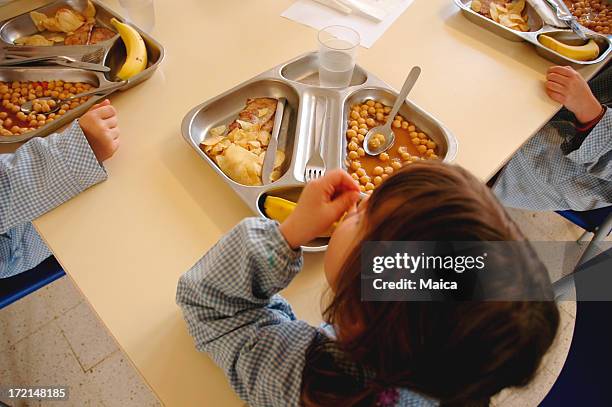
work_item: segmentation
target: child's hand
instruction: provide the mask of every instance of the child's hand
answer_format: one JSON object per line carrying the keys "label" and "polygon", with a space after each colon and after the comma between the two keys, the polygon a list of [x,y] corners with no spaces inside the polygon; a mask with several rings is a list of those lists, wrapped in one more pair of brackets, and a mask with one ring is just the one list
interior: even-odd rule
{"label": "child's hand", "polygon": [[337,220],[359,200],[360,195],[359,190],[354,181],[345,171],[337,169],[329,172],[322,178],[309,182],[303,190],[295,210],[280,226],[280,230],[291,247],[296,249],[326,232]]}
{"label": "child's hand", "polygon": [[580,74],[570,67],[554,66],[548,70],[546,86],[547,94],[554,100],[564,105],[569,110],[574,113],[577,119],[581,123],[587,123],[597,118],[602,110],[602,106],[592,93],[587,83]]}
{"label": "child's hand", "polygon": [[118,125],[118,121],[117,112],[108,99],[91,107],[91,109],[80,118],[79,123],[85,135],[90,146],[100,164],[114,155],[119,146],[119,139],[120,131]]}

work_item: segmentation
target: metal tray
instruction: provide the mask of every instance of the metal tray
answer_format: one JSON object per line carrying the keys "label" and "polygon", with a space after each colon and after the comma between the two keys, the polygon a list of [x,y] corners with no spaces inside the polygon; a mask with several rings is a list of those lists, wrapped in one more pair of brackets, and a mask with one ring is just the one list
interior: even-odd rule
{"label": "metal tray", "polygon": [[[327,136],[323,141],[323,155],[328,170],[345,167],[347,114],[353,101],[374,97],[392,105],[398,94],[387,84],[360,66],[356,66],[350,87],[344,89],[324,88],[318,87],[318,64],[317,53],[308,53],[275,67],[192,109],[184,118],[182,124],[182,136],[192,147],[256,214],[264,217],[263,202],[267,194],[296,200],[304,184],[304,169],[312,149],[314,129],[314,106],[318,97],[327,97],[329,101]],[[210,129],[231,122],[244,107],[246,99],[255,97],[285,97],[293,112],[297,112],[285,140],[279,140],[279,148],[285,149],[287,160],[285,172],[277,182],[261,186],[244,186],[230,179],[219,168],[199,147],[200,142],[207,137]],[[413,103],[407,100],[400,111],[432,137],[440,147],[443,160],[449,162],[457,155],[457,141],[444,125]],[[322,237],[304,247],[305,252],[324,251],[327,247],[328,239]]]}
{"label": "metal tray", "polygon": [[518,42],[525,41],[534,45],[537,53],[549,60],[557,64],[591,65],[599,63],[605,60],[612,50],[612,42],[609,36],[599,34],[585,27],[582,27],[588,37],[594,39],[600,49],[600,54],[598,58],[592,61],[580,61],[569,58],[558,53],[546,47],[539,43],[538,39],[540,35],[545,34],[558,38],[562,38],[571,41],[580,39],[569,29],[564,29],[547,25],[543,22],[541,18],[530,5],[526,3],[527,10],[529,17],[528,23],[530,27],[530,32],[521,32],[506,27],[472,10],[471,7],[472,0],[454,0],[455,4],[460,8],[466,18],[474,23],[483,27],[508,40]]}
{"label": "metal tray", "polygon": [[[111,68],[111,72],[103,73],[96,73],[70,68],[42,67],[0,67],[0,80],[7,80],[2,78],[16,78],[10,80],[28,80],[27,77],[35,77],[39,80],[49,80],[54,79],[69,80],[73,77],[84,77],[101,85],[117,82],[116,75],[126,59],[126,52],[123,42],[118,34],[106,41],[93,45],[75,46],[57,45],[45,47],[41,46],[19,46],[12,44],[15,39],[25,35],[34,35],[37,31],[28,12],[0,22],[0,47],[5,50],[26,57],[57,55],[67,56],[90,62],[103,64]],[[139,28],[132,25],[144,39],[147,49],[149,65],[144,71],[128,80],[126,84],[117,90],[124,91],[150,78],[164,59],[164,49],[161,44]],[[85,104],[69,112],[61,118],[34,131],[18,136],[0,137],[0,143],[12,143],[24,141],[34,137],[47,135],[73,120],[85,112],[94,102],[113,92],[110,92],[100,97],[94,96]],[[98,25],[113,29],[110,23],[111,18],[116,18],[120,21],[125,22],[122,17],[106,7],[98,1],[92,0],[97,10],[96,21]],[[82,8],[85,2],[78,0],[59,0],[34,10],[50,15],[63,6],[68,6],[78,10]],[[97,55],[95,60],[86,59],[92,55]],[[46,73],[53,76],[44,77]]]}

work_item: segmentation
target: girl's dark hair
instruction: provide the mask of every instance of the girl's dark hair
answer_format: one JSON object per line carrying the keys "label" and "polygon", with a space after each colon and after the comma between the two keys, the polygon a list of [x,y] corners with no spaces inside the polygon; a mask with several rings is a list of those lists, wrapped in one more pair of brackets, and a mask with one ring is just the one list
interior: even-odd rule
{"label": "girl's dark hair", "polygon": [[[403,302],[361,302],[361,249],[358,245],[349,255],[335,282],[335,295],[324,312],[325,319],[336,328],[337,341],[316,340],[308,351],[303,372],[302,403],[307,406],[374,406],[381,390],[392,388],[406,388],[439,401],[442,406],[487,406],[491,397],[506,387],[526,385],[533,377],[545,353],[553,342],[559,323],[559,314],[554,301],[477,302],[473,301]],[[375,190],[366,205],[360,240],[365,241],[525,241],[523,235],[485,185],[461,168],[440,163],[414,163],[395,173]],[[543,292],[552,290],[545,269],[536,257],[514,259],[516,279],[505,282],[511,291],[519,280],[527,278]],[[346,368],[347,362],[370,374],[361,376]],[[337,350],[343,355],[343,360],[337,360]]]}

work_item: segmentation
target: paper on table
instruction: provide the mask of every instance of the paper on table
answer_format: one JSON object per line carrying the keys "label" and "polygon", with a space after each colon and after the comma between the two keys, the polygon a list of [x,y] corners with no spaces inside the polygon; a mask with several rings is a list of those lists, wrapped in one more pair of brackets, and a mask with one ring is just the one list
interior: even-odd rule
{"label": "paper on table", "polygon": [[361,45],[369,49],[384,33],[403,12],[411,5],[414,0],[378,0],[375,5],[385,8],[388,12],[387,16],[382,22],[376,22],[366,17],[354,14],[345,15],[331,8],[310,0],[298,0],[281,15],[284,17],[319,30],[330,25],[341,25],[350,27],[356,30],[361,35]]}

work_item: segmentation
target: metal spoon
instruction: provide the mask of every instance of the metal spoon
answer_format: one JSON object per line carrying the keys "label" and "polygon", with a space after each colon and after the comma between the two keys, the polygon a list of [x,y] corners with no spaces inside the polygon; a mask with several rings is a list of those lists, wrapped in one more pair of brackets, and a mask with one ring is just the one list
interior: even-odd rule
{"label": "metal spoon", "polygon": [[[410,72],[391,111],[385,124],[384,125],[375,127],[368,131],[363,142],[363,148],[368,155],[378,155],[386,151],[393,146],[395,140],[395,136],[392,130],[392,123],[400,108],[404,103],[408,94],[412,89],[421,73],[421,68],[416,65]],[[370,148],[370,141],[376,134],[382,134],[384,137],[384,142],[377,148]]]}
{"label": "metal spoon", "polygon": [[[122,81],[105,86],[104,86],[72,96],[72,97],[64,99],[60,99],[49,97],[43,97],[35,99],[36,100],[54,100],[57,104],[49,111],[41,114],[46,114],[53,113],[59,110],[61,105],[72,100],[86,96],[108,93],[121,87],[125,85],[128,81]],[[21,111],[26,114],[32,113],[33,109],[34,100],[30,101],[28,101],[21,105]]]}

